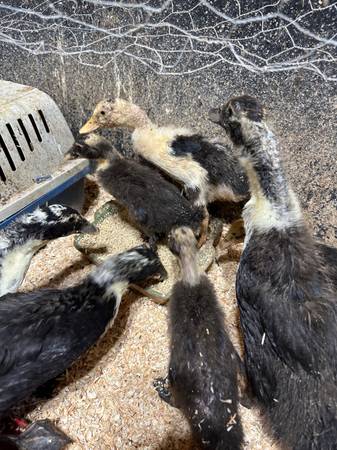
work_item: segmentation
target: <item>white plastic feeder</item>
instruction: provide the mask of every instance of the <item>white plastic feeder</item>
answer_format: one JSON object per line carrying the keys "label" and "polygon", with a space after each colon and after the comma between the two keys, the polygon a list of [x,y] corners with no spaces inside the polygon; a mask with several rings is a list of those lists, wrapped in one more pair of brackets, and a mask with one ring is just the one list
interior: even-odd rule
{"label": "white plastic feeder", "polygon": [[53,100],[45,93],[35,88],[6,81],[0,80],[0,229],[20,214],[32,210],[40,204],[45,203],[57,196],[73,185],[90,172],[90,166],[87,160],[82,159],[64,162],[64,155],[74,143],[74,138],[61,112]]}

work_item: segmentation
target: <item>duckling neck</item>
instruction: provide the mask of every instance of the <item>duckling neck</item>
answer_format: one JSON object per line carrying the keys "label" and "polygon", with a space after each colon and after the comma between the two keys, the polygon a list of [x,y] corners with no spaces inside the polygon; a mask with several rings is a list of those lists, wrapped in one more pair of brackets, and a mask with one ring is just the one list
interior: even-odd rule
{"label": "duckling neck", "polygon": [[279,145],[274,135],[265,124],[258,124],[258,129],[254,136],[245,145],[245,150],[240,160],[247,173],[251,194],[251,198],[246,205],[244,212],[245,225],[253,229],[260,231],[265,231],[272,228],[282,229],[302,223],[302,215],[298,200],[292,190],[288,185],[279,156]]}
{"label": "duckling neck", "polygon": [[194,286],[198,284],[200,279],[200,272],[197,261],[197,256],[195,250],[188,250],[180,255],[180,264],[181,272],[180,276],[182,281],[190,285],[190,286]]}
{"label": "duckling neck", "polygon": [[35,253],[47,243],[47,242],[35,239],[31,239],[19,245],[13,245],[9,242],[7,247],[0,248],[0,297],[8,293],[16,292],[22,283],[31,261]]}
{"label": "duckling neck", "polygon": [[144,113],[145,114],[138,113],[134,118],[130,118],[128,125],[128,127],[131,131],[140,130],[145,130],[150,128],[155,127],[155,126],[148,116]]}

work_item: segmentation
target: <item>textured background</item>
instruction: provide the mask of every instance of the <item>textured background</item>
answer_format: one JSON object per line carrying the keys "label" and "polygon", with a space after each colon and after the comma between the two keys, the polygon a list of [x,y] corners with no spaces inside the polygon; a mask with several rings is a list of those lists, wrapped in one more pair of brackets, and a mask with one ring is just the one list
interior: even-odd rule
{"label": "textured background", "polygon": [[[98,100],[120,94],[143,106],[155,121],[161,124],[175,123],[179,125],[191,126],[214,137],[222,131],[207,121],[206,114],[209,107],[220,104],[229,96],[246,92],[258,96],[268,108],[274,128],[281,140],[286,168],[295,190],[299,195],[303,206],[309,211],[316,235],[330,242],[337,241],[337,198],[336,143],[335,122],[337,103],[336,82],[326,81],[318,74],[305,70],[279,72],[253,73],[241,65],[234,65],[221,62],[207,69],[208,60],[190,56],[183,58],[177,70],[181,72],[192,70],[199,64],[206,67],[199,72],[179,76],[158,74],[136,59],[121,55],[114,63],[104,53],[116,48],[115,39],[102,40],[95,48],[97,53],[73,56],[69,54],[74,44],[74,32],[82,33],[81,26],[67,23],[64,18],[60,21],[40,20],[33,16],[23,16],[13,12],[10,24],[15,29],[27,29],[25,36],[25,45],[18,46],[15,40],[0,39],[1,61],[0,76],[5,79],[35,86],[51,95],[60,106],[75,135]],[[85,2],[43,2],[34,0],[29,2],[3,2],[13,6],[35,6],[34,10],[46,14],[55,14],[55,9],[38,7],[50,3],[65,15],[73,16],[104,29],[126,23],[132,14],[121,9],[103,9]],[[337,21],[336,9],[329,9],[327,14],[317,15],[305,25],[312,31],[320,31],[322,35],[330,35]],[[285,35],[275,34],[254,41],[259,51],[266,55],[287,46]],[[301,2],[278,2],[286,13],[294,17],[301,11]],[[117,147],[130,151],[128,134],[120,131],[113,134]],[[149,44],[163,48],[175,49],[180,46],[179,40],[173,43],[156,36]],[[26,52],[29,42],[35,42],[40,39],[47,51],[35,54]],[[201,22],[195,26],[212,24],[213,16],[200,14],[193,18]],[[188,27],[186,15],[177,15],[170,21],[183,27]],[[177,9],[189,8],[199,2],[193,0],[174,2]],[[132,20],[138,24],[154,18],[143,13],[138,16],[133,15]],[[325,72],[331,77],[336,76],[336,65],[330,65]],[[235,2],[226,2],[227,13],[235,13]],[[250,30],[238,29],[236,34],[240,37]],[[242,13],[246,10],[250,2],[241,2]],[[23,40],[21,35],[11,33],[12,38]],[[0,10],[2,15],[6,14],[6,25],[10,12]],[[269,2],[257,2],[255,7],[265,5]],[[158,2],[151,1],[150,5],[158,6]],[[218,6],[224,2],[209,2]],[[144,59],[148,54],[137,54]],[[12,17],[18,18],[14,25]]]}

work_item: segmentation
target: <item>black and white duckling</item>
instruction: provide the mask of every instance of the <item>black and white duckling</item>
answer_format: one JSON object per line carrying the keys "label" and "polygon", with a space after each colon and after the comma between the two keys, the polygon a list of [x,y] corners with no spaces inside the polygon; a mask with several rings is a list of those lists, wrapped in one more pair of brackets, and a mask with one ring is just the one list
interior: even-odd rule
{"label": "black and white duckling", "polygon": [[92,233],[96,232],[96,228],[91,224],[75,210],[67,206],[56,204],[48,206],[43,206],[36,208],[33,212],[21,215],[0,232],[0,297],[9,292],[16,292],[22,283],[31,261],[35,253],[50,241],[62,237],[81,232],[86,233]]}
{"label": "black and white duckling", "polygon": [[9,413],[10,409],[28,397],[40,386],[62,373],[93,344],[112,324],[117,314],[123,293],[130,283],[136,283],[150,277],[159,276],[163,279],[167,274],[157,255],[151,249],[140,246],[109,258],[83,281],[75,286],[60,290],[54,289],[46,289],[28,293],[5,294],[0,303],[0,417]]}
{"label": "black and white duckling", "polygon": [[129,215],[132,220],[150,240],[154,244],[158,239],[165,238],[173,227],[187,225],[197,231],[203,218],[203,209],[193,206],[186,198],[182,196],[178,188],[163,178],[157,171],[138,162],[123,158],[113,146],[107,140],[96,135],[89,135],[82,143],[75,144],[68,154],[68,157],[80,157],[103,160],[98,166],[98,179],[103,188],[115,197],[120,204],[127,209]]}
{"label": "black and white duckling", "polygon": [[219,305],[212,285],[207,276],[199,271],[196,254],[197,250],[197,243],[191,229],[184,226],[173,231],[169,240],[170,250],[178,256],[181,269],[181,280],[176,283],[173,289],[169,305],[170,339],[171,350],[168,375],[165,379],[157,379],[154,384],[161,398],[181,410],[190,423],[194,438],[203,449],[240,450],[243,444],[243,433],[238,412],[238,390],[239,358],[224,327],[224,317]]}
{"label": "black and white duckling", "polygon": [[129,128],[132,132],[132,138],[134,151],[160,169],[183,186],[188,197],[195,205],[204,207],[205,213],[205,218],[203,222],[199,246],[206,241],[208,222],[207,204],[216,200],[222,200],[236,202],[248,199],[248,184],[245,176],[231,147],[224,144],[218,144],[209,140],[202,135],[185,128],[170,127],[159,127],[152,122],[147,115],[139,106],[121,99],[114,100],[116,101],[104,100],[98,103],[91,118],[80,130],[82,134],[94,131],[99,128]]}
{"label": "black and white duckling", "polygon": [[279,143],[264,119],[264,111],[258,101],[251,97],[243,96],[232,99],[223,107],[218,110],[218,121],[242,150],[241,162],[246,171],[250,183],[251,198],[245,206],[243,215],[246,231],[245,245],[237,275],[236,288],[245,346],[245,358],[247,373],[251,383],[253,392],[260,401],[275,437],[287,448],[298,450],[337,450],[337,288],[328,264],[337,264],[326,250],[322,251],[311,235],[305,223],[298,200],[286,180],[279,154]]}

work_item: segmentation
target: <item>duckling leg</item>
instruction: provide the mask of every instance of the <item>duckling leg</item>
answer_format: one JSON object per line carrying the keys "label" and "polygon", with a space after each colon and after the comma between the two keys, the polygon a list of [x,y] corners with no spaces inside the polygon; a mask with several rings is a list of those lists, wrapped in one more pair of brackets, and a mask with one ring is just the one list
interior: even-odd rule
{"label": "duckling leg", "polygon": [[232,234],[234,238],[239,239],[243,239],[245,235],[244,221],[241,217],[233,222],[232,223],[228,232]]}
{"label": "duckling leg", "polygon": [[243,241],[245,234],[244,226],[242,218],[241,218],[228,225],[227,226],[227,231],[216,249],[216,253],[215,260],[219,261],[223,259],[239,261],[243,251]]}
{"label": "duckling leg", "polygon": [[158,378],[153,381],[153,385],[155,388],[160,398],[171,406],[176,407],[175,403],[174,402],[172,394],[170,391],[169,387],[170,385],[168,376],[164,377],[166,378]]}
{"label": "duckling leg", "polygon": [[238,354],[237,356],[238,366],[238,372],[237,377],[239,393],[239,401],[241,405],[250,410],[254,403],[254,398],[250,384],[249,384],[245,366]]}
{"label": "duckling leg", "polygon": [[197,247],[200,248],[204,245],[207,239],[207,234],[209,222],[209,214],[206,206],[204,209],[204,213],[205,215],[200,227],[200,236],[198,242]]}

